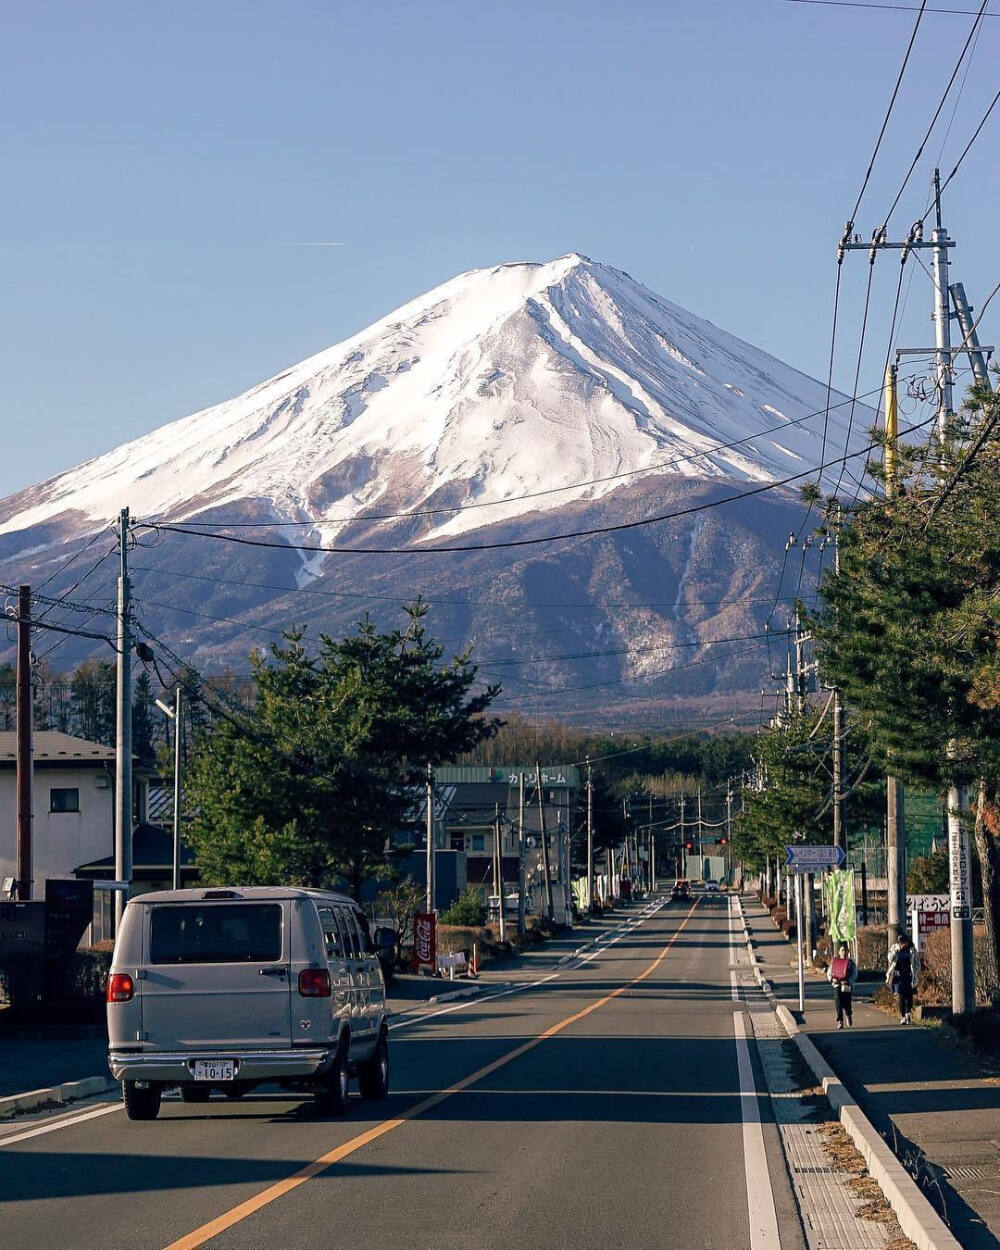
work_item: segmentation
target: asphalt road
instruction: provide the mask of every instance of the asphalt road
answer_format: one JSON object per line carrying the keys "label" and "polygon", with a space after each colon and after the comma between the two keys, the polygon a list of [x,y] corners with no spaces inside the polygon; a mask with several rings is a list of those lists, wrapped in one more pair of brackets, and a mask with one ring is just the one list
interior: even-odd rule
{"label": "asphalt road", "polygon": [[393,1094],[381,1105],[354,1101],[345,1120],[318,1119],[309,1104],[275,1092],[195,1107],[170,1097],[154,1123],[128,1122],[115,1103],[96,1103],[0,1135],[0,1242],[6,1250],[47,1246],[133,1250],[257,1247],[367,1247],[408,1250],[484,1247],[501,1250],[679,1247],[773,1250],[805,1247],[775,1128],[768,1122],[767,1099],[741,1089],[737,1038],[741,1018],[731,994],[728,900],[720,897],[666,906],[595,957],[531,988],[468,1000],[395,1030],[392,1036]]}

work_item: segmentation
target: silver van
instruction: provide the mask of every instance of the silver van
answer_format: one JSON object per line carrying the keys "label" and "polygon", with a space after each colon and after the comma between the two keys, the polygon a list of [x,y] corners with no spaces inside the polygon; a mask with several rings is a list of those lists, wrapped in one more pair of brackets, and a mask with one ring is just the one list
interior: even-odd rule
{"label": "silver van", "polygon": [[124,1105],[130,1120],[155,1119],[164,1088],[177,1087],[184,1102],[207,1102],[214,1089],[236,1099],[264,1082],[313,1094],[322,1114],[342,1114],[346,1109],[350,1078],[356,1074],[363,1099],[385,1098],[389,1084],[389,1051],[384,979],[363,912],[350,898],[331,892],[290,887],[190,889],[149,893],[132,899],[126,906],[114,951],[106,995],[110,1070],[122,1082]]}

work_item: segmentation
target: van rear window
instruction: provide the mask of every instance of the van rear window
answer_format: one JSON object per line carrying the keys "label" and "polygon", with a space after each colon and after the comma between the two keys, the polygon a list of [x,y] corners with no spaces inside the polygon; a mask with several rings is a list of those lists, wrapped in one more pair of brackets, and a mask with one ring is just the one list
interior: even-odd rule
{"label": "van rear window", "polygon": [[155,964],[229,963],[234,962],[274,962],[281,957],[282,911],[280,905],[243,902],[235,904],[223,903],[168,905],[153,908],[151,916],[150,961]]}

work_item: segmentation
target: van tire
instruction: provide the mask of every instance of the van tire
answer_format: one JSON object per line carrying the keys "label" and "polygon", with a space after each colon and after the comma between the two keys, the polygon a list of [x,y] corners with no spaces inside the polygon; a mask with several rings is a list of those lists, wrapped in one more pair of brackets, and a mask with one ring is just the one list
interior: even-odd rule
{"label": "van tire", "polygon": [[315,1105],[318,1112],[325,1116],[343,1116],[347,1110],[349,1082],[349,1074],[346,1042],[342,1040],[333,1064],[324,1077],[322,1083],[315,1087]]}
{"label": "van tire", "polygon": [[127,1117],[134,1121],[155,1120],[160,1109],[162,1090],[160,1086],[150,1083],[144,1088],[139,1088],[134,1080],[124,1080],[122,1084],[123,1100]]}
{"label": "van tire", "polygon": [[385,1098],[389,1091],[389,1051],[387,1035],[383,1028],[371,1058],[358,1066],[359,1085],[361,1097],[368,1101],[378,1101]]}
{"label": "van tire", "polygon": [[181,1084],[180,1091],[181,1100],[185,1103],[205,1103],[209,1101],[211,1094],[211,1087],[207,1085],[189,1084]]}

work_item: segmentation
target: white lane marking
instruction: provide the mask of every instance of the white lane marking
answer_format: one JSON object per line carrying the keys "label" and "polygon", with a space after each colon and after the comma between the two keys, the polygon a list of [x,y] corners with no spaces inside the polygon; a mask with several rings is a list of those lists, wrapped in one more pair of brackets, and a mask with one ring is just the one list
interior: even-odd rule
{"label": "white lane marking", "polygon": [[66,1118],[62,1118],[57,1122],[48,1122],[42,1125],[23,1132],[0,1138],[0,1147],[6,1146],[65,1128],[105,1115],[123,1110],[123,1104],[117,1102],[109,1105],[105,1105],[81,1114]]}
{"label": "white lane marking", "polygon": [[[630,927],[620,926],[613,937],[603,937],[594,941],[604,944],[585,956],[575,961],[572,966],[567,966],[540,979],[515,986],[495,993],[472,997],[448,1007],[432,1012],[423,1013],[389,1025],[390,1030],[405,1028],[417,1023],[465,1009],[472,1005],[486,1002],[539,987],[560,977],[565,973],[577,970],[629,934],[636,925]],[[650,910],[649,914],[642,917],[643,921],[650,918],[664,906],[660,901]]]}
{"label": "white lane marking", "polygon": [[[562,976],[564,972],[554,972],[540,979],[490,994],[474,997],[433,1012],[425,1013],[410,1019],[389,1024],[390,1030],[397,1030],[424,1021],[464,1009],[472,1005],[491,1001],[539,987]],[[75,1125],[123,1109],[123,1103],[117,1102],[82,1113],[59,1118],[27,1131],[7,1136],[0,1136],[0,1148],[8,1145]],[[606,944],[611,945],[627,935],[628,931],[620,926],[620,932]],[[577,963],[574,968],[567,968],[562,971],[572,971],[601,952],[596,949],[591,955]],[[660,904],[648,914],[652,916],[659,908]]]}
{"label": "white lane marking", "polygon": [[730,969],[731,987],[731,997],[734,1002],[740,1002],[740,991],[738,975],[735,969]]}
{"label": "white lane marking", "polygon": [[750,1234],[750,1250],[780,1250],[780,1240],[758,1102],[746,1032],[746,1017],[741,1011],[733,1015],[740,1088],[740,1099],[743,1124],[743,1145]]}

